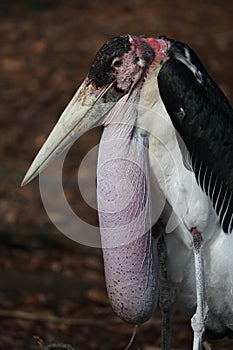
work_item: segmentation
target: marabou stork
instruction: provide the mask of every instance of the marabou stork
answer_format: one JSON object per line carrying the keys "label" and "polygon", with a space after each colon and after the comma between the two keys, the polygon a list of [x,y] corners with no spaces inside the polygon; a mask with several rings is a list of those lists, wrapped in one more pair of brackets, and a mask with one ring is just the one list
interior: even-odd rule
{"label": "marabou stork", "polygon": [[[203,336],[214,338],[228,336],[233,339],[233,235],[230,235],[233,223],[233,111],[222,92],[210,77],[191,48],[184,44],[167,38],[140,38],[130,35],[123,35],[109,40],[98,52],[87,77],[65,110],[25,176],[23,184],[28,183],[75,140],[95,125],[104,125],[99,149],[97,179],[98,208],[107,290],[114,311],[125,321],[137,324],[149,319],[157,305],[159,287],[160,291],[160,302],[163,313],[163,327],[162,349],[170,349],[170,332],[173,304],[179,304],[192,315],[196,307],[196,314],[191,318],[194,335],[193,350],[202,349]],[[159,217],[165,230],[155,246],[151,226]],[[152,221],[153,212],[160,210]]]}

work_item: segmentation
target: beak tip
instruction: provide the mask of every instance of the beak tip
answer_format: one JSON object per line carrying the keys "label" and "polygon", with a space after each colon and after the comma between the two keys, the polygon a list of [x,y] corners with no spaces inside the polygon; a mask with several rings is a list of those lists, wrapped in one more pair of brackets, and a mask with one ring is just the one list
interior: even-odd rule
{"label": "beak tip", "polygon": [[28,178],[27,174],[26,174],[23,179],[20,185],[20,187],[24,187],[26,185],[30,182],[30,178]]}
{"label": "beak tip", "polygon": [[[103,97],[110,89],[113,85],[113,82],[102,89],[97,95],[93,95],[93,90],[94,88],[90,83],[88,78],[86,78],[81,86],[75,94],[63,113],[52,131],[29,168],[22,181],[20,186],[22,187],[26,185],[30,182],[40,173],[56,158],[66,149],[74,143],[74,141],[86,131],[97,125],[102,115],[102,113],[98,119],[95,112],[95,118],[90,118],[90,120],[87,124],[86,119],[89,112]],[[109,109],[108,104],[106,108]]]}
{"label": "beak tip", "polygon": [[23,179],[20,185],[20,187],[25,187],[23,186],[27,185],[28,182],[24,179]]}
{"label": "beak tip", "polygon": [[29,169],[25,175],[20,185],[22,187],[23,187],[29,183],[35,178],[38,173],[36,172],[32,172],[30,167]]}

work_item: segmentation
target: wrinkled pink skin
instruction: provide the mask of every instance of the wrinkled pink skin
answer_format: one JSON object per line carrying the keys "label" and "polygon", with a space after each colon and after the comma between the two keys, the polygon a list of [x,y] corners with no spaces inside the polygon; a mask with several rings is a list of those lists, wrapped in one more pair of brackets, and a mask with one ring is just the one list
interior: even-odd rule
{"label": "wrinkled pink skin", "polygon": [[114,76],[116,76],[117,86],[120,90],[124,91],[128,90],[131,85],[140,80],[140,79],[147,69],[146,64],[144,57],[143,51],[142,42],[146,42],[154,51],[154,59],[150,64],[160,64],[161,60],[166,59],[166,56],[168,48],[168,44],[164,39],[145,38],[141,39],[134,36],[130,36],[130,40],[132,44],[131,50],[123,55],[120,60],[124,63],[119,67],[115,67]]}
{"label": "wrinkled pink skin", "polygon": [[[142,323],[150,318],[157,304],[157,278],[155,268],[155,259],[150,228],[150,211],[149,182],[147,176],[147,158],[145,154],[147,150],[141,145],[130,139],[124,132],[127,127],[123,126],[117,126],[120,135],[111,134],[115,126],[110,125],[104,129],[99,152],[97,187],[99,218],[104,261],[106,282],[108,293],[113,309],[121,319],[134,324]],[[115,159],[111,159],[113,153]]]}
{"label": "wrinkled pink skin", "polygon": [[135,47],[135,45],[132,45],[132,47],[130,51],[124,54],[121,58],[121,61],[124,63],[119,67],[115,67],[114,77],[115,75],[117,79],[117,87],[123,91],[128,90],[134,81],[139,80],[143,72],[143,71],[145,64],[142,58],[140,63],[135,61],[135,58],[138,57],[142,56],[140,53],[140,48]]}
{"label": "wrinkled pink skin", "polygon": [[168,42],[162,39],[148,38],[143,38],[143,39],[153,50],[155,54],[155,60],[159,61],[158,60],[159,57],[166,57],[169,46]]}
{"label": "wrinkled pink skin", "polygon": [[[150,187],[147,166],[147,147],[143,147],[143,137],[137,131],[132,135],[137,115],[132,105],[137,103],[137,98],[140,92],[140,84],[136,91],[130,92],[121,99],[121,104],[118,102],[111,113],[103,122],[105,126],[102,137],[99,150],[97,181],[97,188],[98,208],[101,238],[102,243],[106,283],[109,299],[114,310],[119,317],[127,322],[136,324],[144,322],[150,318],[156,307],[158,298],[158,292],[156,268],[156,253],[153,247],[153,239],[151,233],[151,218]],[[145,67],[141,50],[141,39],[131,36],[132,49],[129,53],[122,55],[123,65],[116,69],[117,86],[126,91],[139,81],[143,82]],[[157,64],[166,56],[167,44],[164,40],[144,39],[154,50],[155,56],[151,64]],[[139,64],[135,64],[133,59],[140,56]]]}

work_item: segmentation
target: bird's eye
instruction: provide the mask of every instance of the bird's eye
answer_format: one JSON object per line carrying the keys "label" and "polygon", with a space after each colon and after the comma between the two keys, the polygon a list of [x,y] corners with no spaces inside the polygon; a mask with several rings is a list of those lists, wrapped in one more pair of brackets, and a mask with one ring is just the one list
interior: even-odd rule
{"label": "bird's eye", "polygon": [[122,60],[117,57],[115,58],[114,58],[112,62],[112,66],[116,67],[120,67],[122,64]]}

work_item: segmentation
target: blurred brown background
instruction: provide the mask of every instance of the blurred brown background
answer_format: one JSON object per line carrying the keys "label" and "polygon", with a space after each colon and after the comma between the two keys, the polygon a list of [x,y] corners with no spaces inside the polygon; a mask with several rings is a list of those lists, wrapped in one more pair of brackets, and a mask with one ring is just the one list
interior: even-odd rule
{"label": "blurred brown background", "polygon": [[[40,349],[39,343],[66,342],[81,350],[96,349],[124,349],[132,332],[132,326],[126,325],[115,317],[110,307],[105,293],[101,255],[98,249],[84,247],[71,241],[58,232],[48,219],[40,199],[38,180],[26,187],[20,189],[20,182],[30,163],[60,114],[87,73],[96,52],[105,41],[113,36],[125,33],[149,36],[165,35],[187,43],[195,50],[213,77],[224,91],[231,103],[233,103],[232,81],[233,31],[232,22],[233,2],[224,0],[193,1],[177,0],[135,0],[99,1],[83,0],[0,0],[0,126],[1,130],[0,147],[0,220],[0,349]],[[96,223],[96,213],[85,205],[77,190],[77,166],[89,148],[98,143],[98,131],[93,131],[82,137],[72,149],[65,165],[66,191],[68,199],[77,213],[91,223]],[[152,320],[140,327],[132,349],[155,350],[160,344],[160,313],[158,310]],[[173,347],[181,349],[191,349],[191,335],[189,321],[177,313],[174,324]],[[232,343],[225,340],[214,343],[216,349],[232,349]]]}

